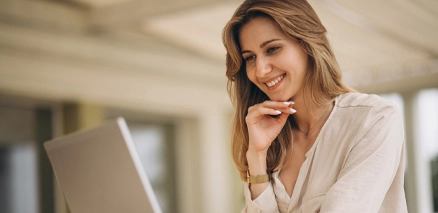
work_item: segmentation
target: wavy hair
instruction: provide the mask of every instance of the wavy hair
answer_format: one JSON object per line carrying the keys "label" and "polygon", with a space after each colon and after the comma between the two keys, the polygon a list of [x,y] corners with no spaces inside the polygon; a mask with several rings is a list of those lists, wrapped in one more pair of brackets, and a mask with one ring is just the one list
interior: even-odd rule
{"label": "wavy hair", "polygon": [[[240,28],[251,20],[258,17],[267,17],[274,21],[287,36],[300,42],[301,46],[308,55],[308,69],[304,79],[304,85],[310,87],[310,96],[313,103],[319,105],[324,105],[333,101],[338,95],[353,91],[342,83],[341,71],[326,36],[326,30],[312,7],[304,0],[247,0],[237,8],[231,19],[223,29],[222,38],[227,52],[226,57],[226,75],[228,79],[227,89],[235,109],[232,130],[232,157],[240,173],[241,178],[245,179],[248,166],[246,156],[249,140],[247,126],[245,120],[249,107],[270,99],[261,90],[248,79],[245,64],[241,55],[239,40]],[[289,116],[288,120],[280,133],[268,149],[267,158],[267,173],[277,170],[283,165],[287,149],[293,139],[292,128],[296,126],[293,116]]]}

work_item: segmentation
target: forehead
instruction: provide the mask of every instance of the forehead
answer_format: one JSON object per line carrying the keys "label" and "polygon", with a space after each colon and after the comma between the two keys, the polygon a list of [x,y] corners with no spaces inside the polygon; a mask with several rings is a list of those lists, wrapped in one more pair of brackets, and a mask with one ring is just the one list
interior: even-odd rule
{"label": "forehead", "polygon": [[252,19],[241,27],[239,35],[239,40],[241,47],[241,49],[254,48],[259,45],[266,41],[274,39],[274,38],[279,39],[283,39],[287,38],[287,37],[276,23],[272,19],[265,17],[258,17],[253,19]]}

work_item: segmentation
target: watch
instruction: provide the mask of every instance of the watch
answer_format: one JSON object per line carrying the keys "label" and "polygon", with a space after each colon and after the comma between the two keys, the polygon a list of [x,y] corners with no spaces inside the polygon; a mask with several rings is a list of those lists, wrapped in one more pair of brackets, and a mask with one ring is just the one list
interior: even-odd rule
{"label": "watch", "polygon": [[247,183],[250,184],[256,184],[265,183],[270,181],[270,175],[268,174],[263,175],[251,176],[250,177],[249,172],[247,172]]}

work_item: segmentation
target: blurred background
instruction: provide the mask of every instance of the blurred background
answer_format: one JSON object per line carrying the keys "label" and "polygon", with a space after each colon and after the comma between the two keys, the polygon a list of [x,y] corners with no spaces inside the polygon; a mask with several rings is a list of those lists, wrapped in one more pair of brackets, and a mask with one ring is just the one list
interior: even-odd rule
{"label": "blurred background", "polygon": [[[230,157],[230,122],[233,111],[226,90],[225,65],[225,52],[221,40],[222,28],[242,1],[229,0],[0,0],[0,213],[65,213],[69,211],[42,146],[44,141],[85,128],[89,128],[120,116],[125,117],[132,132],[140,156],[164,211],[169,213],[218,212],[240,212],[243,206],[243,183],[239,178]],[[414,213],[438,212],[438,0],[309,0],[325,26],[348,85],[362,92],[378,94],[396,103],[404,114],[406,131],[406,153],[407,157],[405,186],[409,212]]]}

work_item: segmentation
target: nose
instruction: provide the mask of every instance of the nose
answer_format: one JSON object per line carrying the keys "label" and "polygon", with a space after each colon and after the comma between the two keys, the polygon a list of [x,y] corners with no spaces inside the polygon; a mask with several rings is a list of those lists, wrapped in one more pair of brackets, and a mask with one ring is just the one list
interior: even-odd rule
{"label": "nose", "polygon": [[258,78],[262,78],[266,76],[266,75],[272,71],[272,67],[270,62],[269,59],[268,59],[264,57],[257,57],[256,60],[256,75]]}

